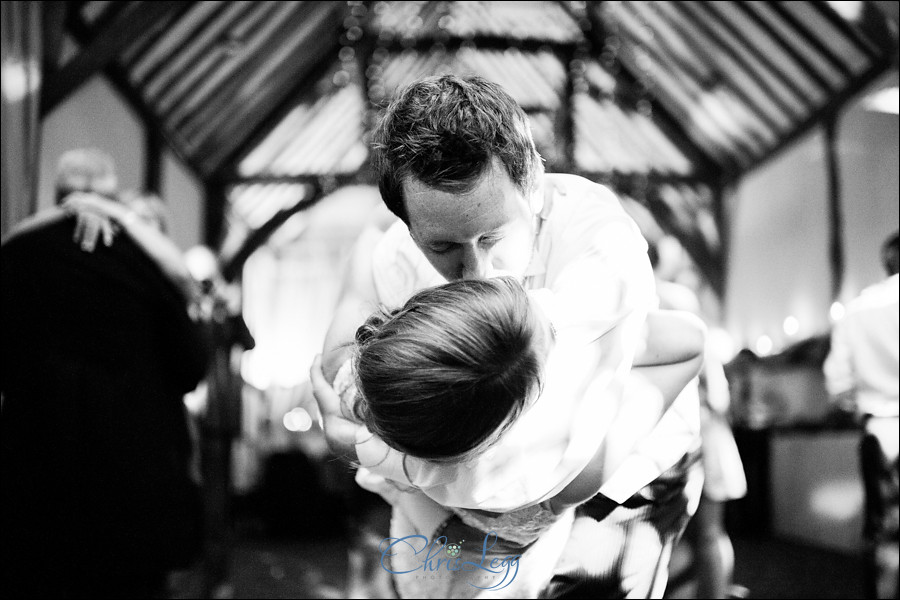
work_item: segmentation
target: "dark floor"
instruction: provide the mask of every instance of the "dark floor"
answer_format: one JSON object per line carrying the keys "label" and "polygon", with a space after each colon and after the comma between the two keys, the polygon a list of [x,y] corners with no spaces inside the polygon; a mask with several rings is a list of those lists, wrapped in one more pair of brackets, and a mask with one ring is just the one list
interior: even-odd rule
{"label": "dark floor", "polygon": [[[222,598],[370,598],[385,597],[375,588],[365,585],[352,589],[347,588],[348,556],[346,541],[338,537],[316,536],[273,539],[257,531],[240,535],[235,541],[231,554],[228,579],[211,595]],[[733,536],[736,562],[734,583],[747,589],[749,598],[802,598],[843,599],[863,598],[861,561],[857,557],[770,537],[751,537]],[[692,581],[683,570],[689,566],[689,554],[681,550],[673,559],[673,588],[667,596],[674,598],[694,598]],[[180,597],[197,597],[182,579]]]}

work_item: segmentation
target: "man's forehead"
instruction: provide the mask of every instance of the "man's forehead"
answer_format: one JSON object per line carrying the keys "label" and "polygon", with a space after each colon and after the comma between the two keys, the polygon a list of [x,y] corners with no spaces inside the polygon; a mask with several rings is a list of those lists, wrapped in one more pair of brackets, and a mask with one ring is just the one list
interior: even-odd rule
{"label": "man's forehead", "polygon": [[518,190],[501,169],[502,176],[490,172],[480,179],[473,188],[464,192],[449,192],[432,188],[412,178],[404,182],[404,192],[411,229],[415,230],[420,239],[444,235],[459,235],[468,236],[482,234],[500,229],[522,217],[522,204],[524,200]]}

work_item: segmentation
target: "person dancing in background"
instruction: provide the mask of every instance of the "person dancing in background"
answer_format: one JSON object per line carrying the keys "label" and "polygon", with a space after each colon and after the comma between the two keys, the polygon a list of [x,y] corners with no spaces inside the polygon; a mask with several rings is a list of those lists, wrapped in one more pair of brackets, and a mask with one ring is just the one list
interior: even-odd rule
{"label": "person dancing in background", "polygon": [[848,304],[845,316],[835,323],[831,336],[831,348],[823,366],[827,389],[835,407],[862,425],[863,431],[859,458],[865,493],[865,503],[863,536],[864,548],[865,588],[867,598],[897,598],[900,555],[900,462],[898,448],[900,444],[900,417],[900,283],[900,235],[895,231],[881,245],[881,261],[888,277],[866,288]]}
{"label": "person dancing in background", "polygon": [[[164,592],[166,571],[189,566],[199,552],[201,520],[199,492],[191,476],[191,443],[183,397],[204,377],[209,356],[203,333],[187,314],[185,298],[141,247],[128,236],[117,236],[99,251],[86,254],[73,240],[79,226],[69,211],[52,209],[23,224],[3,244],[3,396],[0,483],[3,508],[3,590],[11,595],[59,597],[154,597]],[[116,182],[112,159],[97,150],[76,150],[65,154],[59,163],[58,200],[76,193],[114,198]],[[139,216],[131,213],[122,216],[125,227],[140,229]]]}

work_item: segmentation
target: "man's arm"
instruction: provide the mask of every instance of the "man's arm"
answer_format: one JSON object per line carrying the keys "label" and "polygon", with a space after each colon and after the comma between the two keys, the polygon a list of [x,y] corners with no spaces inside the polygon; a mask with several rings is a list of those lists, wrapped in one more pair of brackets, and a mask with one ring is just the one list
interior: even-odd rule
{"label": "man's arm", "polygon": [[357,329],[376,308],[378,302],[372,274],[372,254],[382,232],[372,226],[363,231],[355,245],[345,275],[337,307],[326,335],[322,355],[322,370],[327,382],[332,383],[338,371],[345,361],[351,357]]}
{"label": "man's arm", "polygon": [[372,276],[372,253],[382,233],[373,227],[365,230],[358,239],[348,265],[338,305],[325,339],[322,355],[316,358],[310,371],[313,394],[317,403],[326,440],[334,453],[351,461],[356,459],[355,442],[360,425],[352,420],[351,407],[345,406],[340,397],[332,387],[336,374],[344,363],[351,358],[356,331],[377,305],[377,297]]}

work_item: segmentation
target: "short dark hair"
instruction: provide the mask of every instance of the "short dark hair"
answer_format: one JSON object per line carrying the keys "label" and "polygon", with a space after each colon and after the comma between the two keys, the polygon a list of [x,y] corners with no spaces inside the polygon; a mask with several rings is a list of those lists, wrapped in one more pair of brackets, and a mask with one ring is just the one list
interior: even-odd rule
{"label": "short dark hair", "polygon": [[448,192],[465,192],[472,188],[483,173],[490,169],[494,156],[500,161],[514,184],[527,197],[534,189],[543,166],[534,144],[526,114],[513,98],[498,85],[478,76],[461,77],[452,75],[421,78],[403,89],[386,110],[373,134],[372,160],[382,197],[387,207],[405,223],[409,224],[402,188],[403,179],[411,176],[428,186]]}
{"label": "short dark hair", "polygon": [[521,413],[529,396],[539,390],[543,363],[535,339],[537,322],[524,289],[514,278],[506,277],[487,280],[462,280],[423,290],[411,298],[401,310],[373,314],[357,332],[356,377],[359,392],[353,409],[355,416],[388,445],[411,456],[434,460],[462,460],[489,446]]}
{"label": "short dark hair", "polygon": [[882,243],[881,252],[882,264],[889,275],[896,275],[900,270],[900,232],[894,232]]}

